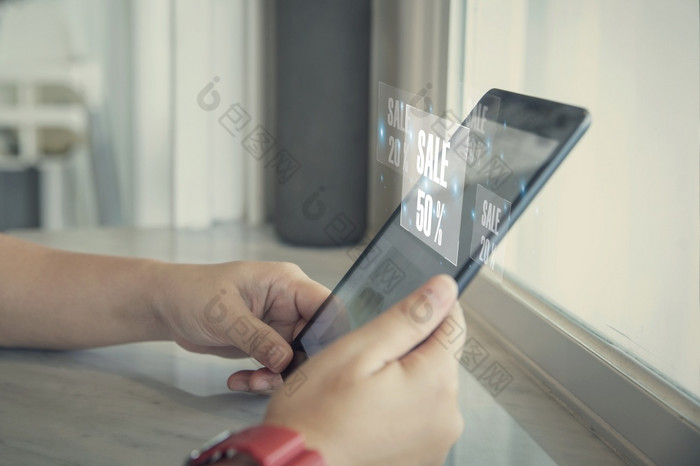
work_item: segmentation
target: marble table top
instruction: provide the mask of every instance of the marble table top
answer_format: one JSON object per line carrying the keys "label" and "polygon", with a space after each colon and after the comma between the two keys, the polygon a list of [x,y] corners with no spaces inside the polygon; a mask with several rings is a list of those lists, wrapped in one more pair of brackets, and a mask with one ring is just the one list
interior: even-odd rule
{"label": "marble table top", "polygon": [[[189,451],[223,430],[243,428],[261,421],[268,400],[264,395],[230,393],[225,385],[228,375],[238,369],[259,367],[253,360],[229,360],[189,353],[171,343],[151,342],[80,351],[56,352],[0,349],[0,464],[24,465],[67,464],[181,464]],[[467,370],[462,370],[460,392],[466,429],[447,459],[446,465],[573,464],[624,464],[621,459],[532,381],[498,344],[495,338],[471,320],[467,309],[470,336],[489,349],[490,358],[508,370],[509,383],[498,391]],[[200,232],[166,230],[90,230],[59,232],[22,231],[11,234],[42,244],[76,251],[147,257],[180,262],[220,262],[232,260],[284,260],[298,263],[310,276],[331,288],[344,274],[358,250],[341,248],[329,249],[298,248],[278,243],[270,226],[227,225]]]}

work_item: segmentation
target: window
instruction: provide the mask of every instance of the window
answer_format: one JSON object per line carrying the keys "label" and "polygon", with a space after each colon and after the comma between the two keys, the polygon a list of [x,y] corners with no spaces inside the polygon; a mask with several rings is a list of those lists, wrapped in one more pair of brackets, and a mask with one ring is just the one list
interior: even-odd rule
{"label": "window", "polygon": [[[613,349],[618,351],[670,384],[675,394],[646,387],[664,403],[674,397],[688,401],[692,411],[680,414],[697,422],[700,400],[700,218],[700,164],[698,140],[700,89],[699,3],[689,0],[663,2],[511,0],[477,1],[467,2],[465,25],[466,60],[461,74],[466,94],[477,96],[494,86],[586,107],[592,114],[591,128],[509,234],[504,264],[508,278]],[[646,385],[628,365],[615,368],[639,384]],[[572,374],[581,368],[567,367]]]}

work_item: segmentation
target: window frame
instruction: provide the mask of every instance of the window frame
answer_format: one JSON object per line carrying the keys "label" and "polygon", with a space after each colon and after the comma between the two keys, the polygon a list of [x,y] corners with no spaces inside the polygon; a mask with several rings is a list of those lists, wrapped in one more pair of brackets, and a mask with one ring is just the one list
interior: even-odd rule
{"label": "window frame", "polygon": [[689,395],[621,350],[563,312],[506,277],[501,280],[482,271],[468,287],[464,298],[467,305],[493,328],[515,359],[531,373],[586,426],[626,459],[639,464],[700,464],[700,405]]}

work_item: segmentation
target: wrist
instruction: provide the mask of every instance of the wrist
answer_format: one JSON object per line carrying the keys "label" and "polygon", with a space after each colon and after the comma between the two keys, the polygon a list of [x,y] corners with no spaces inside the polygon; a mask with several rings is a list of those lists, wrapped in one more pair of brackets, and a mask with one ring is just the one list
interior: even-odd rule
{"label": "wrist", "polygon": [[154,323],[149,340],[157,341],[160,340],[171,340],[172,338],[170,329],[167,323],[169,318],[165,315],[168,311],[167,298],[168,294],[167,289],[168,268],[173,266],[167,263],[155,260],[146,259],[142,261],[145,271],[143,279],[143,298],[146,309]]}

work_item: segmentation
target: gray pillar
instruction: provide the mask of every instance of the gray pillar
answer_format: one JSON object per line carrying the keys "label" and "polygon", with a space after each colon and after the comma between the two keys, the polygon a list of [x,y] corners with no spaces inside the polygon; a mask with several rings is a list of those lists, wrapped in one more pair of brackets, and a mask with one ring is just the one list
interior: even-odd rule
{"label": "gray pillar", "polygon": [[326,246],[350,244],[359,240],[365,232],[366,224],[368,124],[369,107],[370,0],[285,0],[276,2],[276,51],[277,55],[276,90],[277,134],[279,147],[287,151],[274,162],[291,169],[278,171],[275,210],[276,229],[282,239],[296,244]]}

